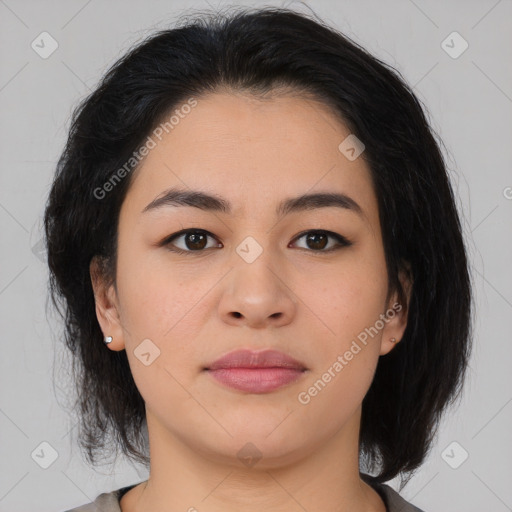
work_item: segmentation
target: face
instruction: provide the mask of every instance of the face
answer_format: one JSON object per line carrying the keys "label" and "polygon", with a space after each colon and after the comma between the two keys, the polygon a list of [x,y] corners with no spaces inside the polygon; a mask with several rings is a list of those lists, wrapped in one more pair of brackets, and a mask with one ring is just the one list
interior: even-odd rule
{"label": "face", "polygon": [[[319,448],[354,424],[380,358],[395,346],[390,338],[400,339],[405,328],[404,314],[396,308],[396,295],[386,302],[388,282],[377,204],[368,168],[362,157],[350,159],[337,147],[350,133],[325,105],[290,94],[263,101],[245,95],[221,92],[196,98],[196,106],[166,133],[160,135],[136,174],[120,210],[116,287],[102,288],[102,280],[94,280],[98,319],[105,335],[113,335],[112,350],[125,349],[137,387],[145,400],[148,419],[166,438],[190,447],[213,460],[231,460],[250,441],[263,456],[262,465],[296,460]],[[273,388],[236,389],[217,379],[209,368],[214,361],[237,349],[279,351],[302,363],[302,371],[277,370]],[[225,208],[206,200],[200,207],[159,200],[171,189],[202,192],[224,202]],[[291,203],[284,209],[278,206],[304,195],[339,194],[338,201]],[[252,369],[231,378],[242,385]]]}

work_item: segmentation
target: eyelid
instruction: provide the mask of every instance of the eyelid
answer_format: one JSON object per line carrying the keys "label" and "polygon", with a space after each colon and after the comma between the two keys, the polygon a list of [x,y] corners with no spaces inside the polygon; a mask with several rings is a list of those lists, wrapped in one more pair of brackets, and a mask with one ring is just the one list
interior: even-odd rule
{"label": "eyelid", "polygon": [[[298,248],[309,252],[321,254],[324,253],[329,253],[341,248],[353,245],[353,243],[344,236],[329,230],[316,228],[314,229],[304,230],[293,238],[292,243],[311,233],[322,233],[336,240],[338,245],[326,250],[316,250],[304,248]],[[162,246],[171,246],[173,241],[181,236],[191,233],[199,233],[217,239],[217,237],[208,231],[200,228],[188,228],[174,233],[166,238],[157,245]],[[172,252],[189,254],[194,253],[203,253],[207,251],[205,249],[195,251],[191,250],[186,250],[175,247],[167,249]]]}
{"label": "eyelid", "polygon": [[[198,228],[187,228],[172,234],[165,238],[163,241],[158,244],[160,246],[167,246],[172,244],[170,243],[181,236],[191,233],[197,233],[205,235],[216,239],[215,235],[206,230]],[[205,252],[205,249],[196,251],[189,250],[185,250],[176,247],[168,250],[179,253],[200,253]]]}
{"label": "eyelid", "polygon": [[337,241],[338,245],[329,249],[325,250],[321,250],[303,249],[309,252],[320,254],[325,253],[329,253],[338,249],[345,247],[351,246],[353,243],[342,235],[326,229],[321,229],[318,228],[314,229],[310,229],[303,231],[294,237],[293,242],[303,237],[308,234],[313,233],[323,233]]}

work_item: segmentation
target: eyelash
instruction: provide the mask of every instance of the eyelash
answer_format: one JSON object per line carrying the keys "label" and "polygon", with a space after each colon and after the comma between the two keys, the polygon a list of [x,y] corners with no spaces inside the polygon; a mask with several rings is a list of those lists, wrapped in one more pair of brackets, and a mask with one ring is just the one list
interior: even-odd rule
{"label": "eyelash", "polygon": [[[180,237],[189,234],[203,234],[215,238],[213,234],[205,230],[197,229],[186,229],[171,235],[162,241],[159,245],[166,246],[169,251],[180,254],[203,253],[207,250],[206,249],[198,250],[184,250],[174,246],[170,248],[171,242]],[[337,241],[339,245],[326,250],[317,250],[302,248],[301,249],[316,253],[328,253],[353,245],[350,241],[341,235],[327,230],[322,230],[316,229],[302,232],[294,238],[294,241],[298,240],[306,235],[311,233],[318,234],[325,234]]]}

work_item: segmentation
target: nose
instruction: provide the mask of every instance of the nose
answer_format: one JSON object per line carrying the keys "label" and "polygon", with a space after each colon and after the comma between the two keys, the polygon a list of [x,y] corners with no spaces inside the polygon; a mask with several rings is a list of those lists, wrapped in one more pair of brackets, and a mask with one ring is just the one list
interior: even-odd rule
{"label": "nose", "polygon": [[268,259],[262,255],[256,261],[249,263],[242,260],[236,262],[235,266],[229,274],[225,284],[225,289],[219,304],[219,312],[223,321],[231,325],[245,325],[252,328],[259,329],[271,326],[276,327],[287,325],[291,322],[295,314],[298,300],[293,293],[290,278],[284,272],[279,272],[272,268]]}

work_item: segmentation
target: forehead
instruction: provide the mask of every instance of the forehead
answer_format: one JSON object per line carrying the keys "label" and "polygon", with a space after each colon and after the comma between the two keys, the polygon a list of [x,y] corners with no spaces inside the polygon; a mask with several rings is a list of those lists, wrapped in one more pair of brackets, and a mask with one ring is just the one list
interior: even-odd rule
{"label": "forehead", "polygon": [[212,192],[229,199],[236,213],[244,214],[246,209],[267,208],[270,203],[278,203],[284,197],[314,192],[318,189],[351,195],[366,211],[376,207],[369,170],[362,157],[351,161],[340,151],[339,146],[351,133],[329,107],[317,101],[296,95],[282,95],[262,100],[246,94],[219,92],[195,98],[196,103],[194,107],[181,110],[177,104],[164,120],[169,120],[174,113],[173,124],[160,125],[160,131],[149,134],[155,144],[136,171],[125,202],[141,211],[152,200],[167,189],[175,186]]}

